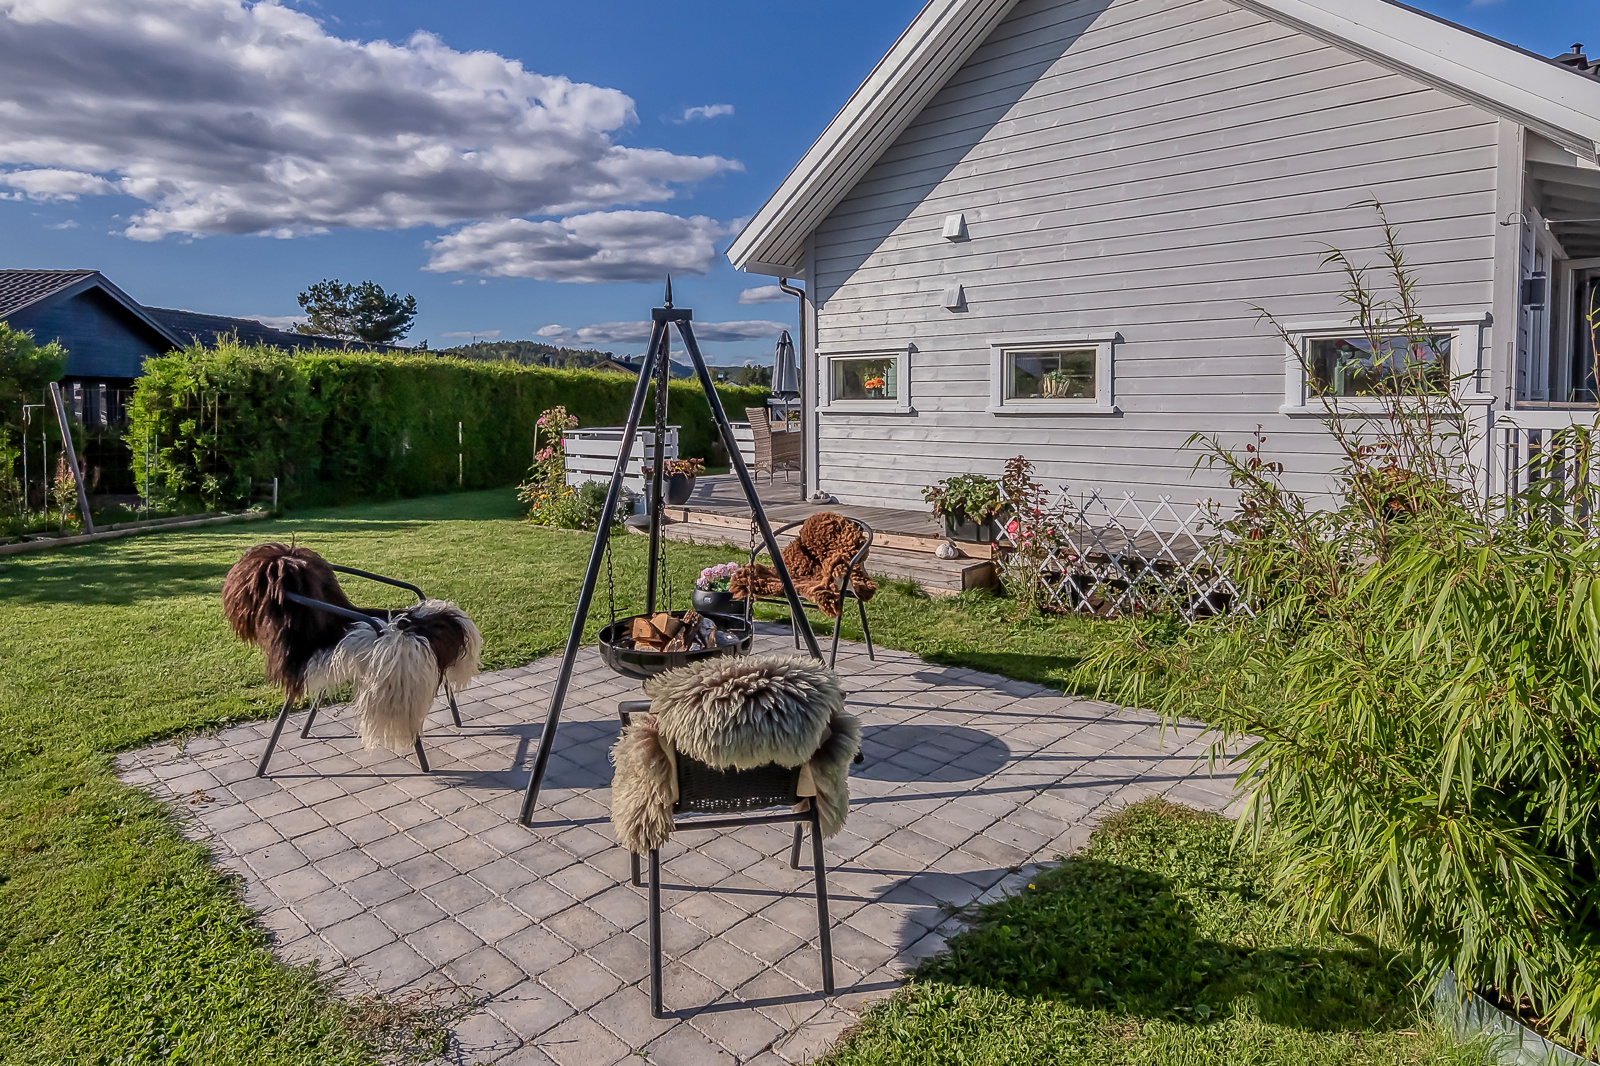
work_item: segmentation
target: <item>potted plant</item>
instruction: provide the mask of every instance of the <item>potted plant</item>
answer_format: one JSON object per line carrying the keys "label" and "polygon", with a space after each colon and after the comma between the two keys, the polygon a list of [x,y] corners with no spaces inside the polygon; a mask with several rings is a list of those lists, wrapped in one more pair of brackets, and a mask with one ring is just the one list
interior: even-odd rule
{"label": "potted plant", "polygon": [[[668,459],[664,465],[664,485],[663,494],[666,504],[673,506],[681,506],[687,503],[692,495],[697,476],[705,471],[704,461],[698,458]],[[647,481],[653,476],[654,470],[652,466],[646,466],[643,471]]]}
{"label": "potted plant", "polygon": [[961,475],[942,480],[922,490],[924,499],[930,504],[935,515],[944,519],[946,534],[952,539],[973,542],[993,542],[1004,525],[1002,519],[1007,510],[999,482],[981,475]]}
{"label": "potted plant", "polygon": [[871,398],[883,398],[883,393],[886,383],[885,378],[880,375],[867,378],[863,382],[863,387],[867,392]]}
{"label": "potted plant", "polygon": [[741,570],[739,564],[730,562],[705,568],[701,571],[691,598],[694,609],[702,613],[728,613],[735,599],[730,590],[732,578]]}

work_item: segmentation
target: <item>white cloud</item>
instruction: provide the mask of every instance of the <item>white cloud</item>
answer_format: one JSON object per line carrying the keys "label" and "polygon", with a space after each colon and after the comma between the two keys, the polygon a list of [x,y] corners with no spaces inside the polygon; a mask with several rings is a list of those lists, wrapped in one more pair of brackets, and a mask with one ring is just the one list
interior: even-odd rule
{"label": "white cloud", "polygon": [[730,104],[714,104],[686,108],[681,117],[676,121],[681,124],[699,120],[706,120],[735,115],[735,107]]}
{"label": "white cloud", "polygon": [[563,282],[596,283],[662,280],[669,272],[706,274],[716,257],[716,240],[728,234],[725,226],[706,216],[683,217],[655,211],[625,210],[582,214],[555,221],[510,218],[472,224],[429,243],[430,260],[424,269],[435,272],[462,272]]}
{"label": "white cloud", "polygon": [[[551,340],[588,346],[610,344],[646,344],[652,331],[650,321],[601,323],[575,328],[549,324],[536,331],[536,335]],[[697,340],[707,342],[774,340],[786,326],[782,323],[768,321],[696,322],[692,326]]]}
{"label": "white cloud", "polygon": [[[51,168],[40,168],[0,172],[0,183],[19,190],[30,199],[52,201],[73,201],[84,195],[102,195],[117,192],[116,186],[98,175],[79,171]],[[0,154],[6,150],[0,146]]]}
{"label": "white cloud", "polygon": [[402,44],[336,38],[312,17],[268,0],[0,0],[0,164],[11,167],[4,184],[46,198],[116,190],[146,203],[123,232],[136,239],[220,233],[292,235],[342,227],[399,228],[520,215],[563,214],[672,199],[676,188],[740,166],[731,160],[617,145],[612,138],[636,122],[634,102],[620,91],[526,71],[519,62],[488,52],[458,52],[430,34],[418,33]]}
{"label": "white cloud", "polygon": [[740,293],[737,302],[742,305],[753,305],[786,302],[794,299],[777,285],[767,285],[745,289]]}
{"label": "white cloud", "polygon": [[60,222],[47,225],[45,228],[51,230],[66,230],[78,228],[79,224],[76,220],[68,219]]}

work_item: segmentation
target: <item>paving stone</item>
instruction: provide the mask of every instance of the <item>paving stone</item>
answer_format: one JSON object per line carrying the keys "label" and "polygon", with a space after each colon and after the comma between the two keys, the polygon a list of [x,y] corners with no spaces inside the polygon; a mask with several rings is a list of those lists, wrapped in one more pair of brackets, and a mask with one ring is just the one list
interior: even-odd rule
{"label": "paving stone", "polygon": [[569,1019],[540,1038],[537,1046],[561,1066],[612,1066],[633,1050],[590,1018],[579,1015]]}
{"label": "paving stone", "polygon": [[419,893],[410,892],[374,907],[373,912],[391,929],[403,936],[422,930],[446,917],[446,912]]}
{"label": "paving stone", "polygon": [[380,994],[389,994],[407,986],[421,977],[434,971],[434,966],[403,941],[394,941],[362,957],[355,964],[358,973]]}
{"label": "paving stone", "polygon": [[387,869],[379,869],[350,881],[345,887],[350,896],[369,908],[374,908],[413,891],[402,879]]}
{"label": "paving stone", "polygon": [[723,940],[714,938],[683,956],[683,961],[724,989],[731,990],[738,987],[766,968],[762,961]]}
{"label": "paving stone", "polygon": [[537,881],[507,893],[507,901],[534,919],[542,920],[574,906],[576,901],[569,895],[546,881]]}
{"label": "paving stone", "polygon": [[425,890],[425,894],[439,906],[451,914],[460,914],[490,899],[493,895],[489,890],[471,878],[464,875],[459,875],[432,886]]}
{"label": "paving stone", "polygon": [[541,974],[574,955],[574,949],[555,935],[535,925],[514,934],[496,943],[497,949],[517,964],[526,973],[533,975]]}
{"label": "paving stone", "polygon": [[277,897],[287,903],[294,903],[333,887],[333,881],[309,867],[300,868],[267,879],[266,886]]}
{"label": "paving stone", "polygon": [[577,955],[539,974],[541,982],[578,1010],[585,1010],[615,992],[622,983],[617,977],[586,956]]}
{"label": "paving stone", "polygon": [[489,946],[482,946],[445,965],[444,971],[463,985],[472,987],[491,997],[509,989],[526,979],[525,973],[516,965]]}
{"label": "paving stone", "polygon": [[648,1062],[662,1066],[737,1066],[738,1060],[726,1050],[707,1040],[705,1036],[688,1026],[677,1026],[650,1045],[645,1057]]}
{"label": "paving stone", "polygon": [[535,980],[524,980],[494,998],[489,1004],[489,1009],[505,1024],[525,1041],[532,1041],[574,1015],[572,1007]]}
{"label": "paving stone", "polygon": [[649,996],[643,985],[627,985],[589,1009],[586,1014],[636,1049],[641,1048],[673,1027],[680,1024],[675,1018],[656,1018],[651,1014]]}
{"label": "paving stone", "polygon": [[773,1052],[786,1062],[794,1064],[815,1062],[857,1021],[856,1016],[847,1011],[830,1006],[807,1021],[793,1033],[774,1045]]}
{"label": "paving stone", "polygon": [[487,943],[492,944],[529,926],[532,922],[526,915],[508,903],[498,899],[490,899],[479,906],[459,915],[458,920]]}
{"label": "paving stone", "polygon": [[757,1055],[770,1049],[775,1041],[783,1038],[789,1030],[732,997],[726,997],[697,1014],[691,1024],[715,1048],[732,1056],[728,1059],[715,1061],[747,1061]]}
{"label": "paving stone", "polygon": [[480,946],[482,941],[458,922],[453,919],[446,918],[422,929],[406,935],[405,940],[425,958],[439,966],[456,959]]}
{"label": "paving stone", "polygon": [[457,871],[447,863],[429,853],[416,856],[398,863],[394,868],[394,872],[414,888],[421,890],[442,882],[456,875]]}
{"label": "paving stone", "polygon": [[395,940],[394,934],[372,915],[363,913],[322,931],[322,936],[347,959],[357,959]]}

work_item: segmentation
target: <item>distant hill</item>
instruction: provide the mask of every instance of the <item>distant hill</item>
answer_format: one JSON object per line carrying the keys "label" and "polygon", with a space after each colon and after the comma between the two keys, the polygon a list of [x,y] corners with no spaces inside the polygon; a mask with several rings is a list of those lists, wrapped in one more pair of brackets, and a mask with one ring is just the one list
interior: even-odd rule
{"label": "distant hill", "polygon": [[594,366],[601,361],[612,357],[612,353],[596,351],[592,349],[574,349],[526,340],[487,341],[435,351],[438,355],[485,361],[510,361],[528,365],[583,368]]}

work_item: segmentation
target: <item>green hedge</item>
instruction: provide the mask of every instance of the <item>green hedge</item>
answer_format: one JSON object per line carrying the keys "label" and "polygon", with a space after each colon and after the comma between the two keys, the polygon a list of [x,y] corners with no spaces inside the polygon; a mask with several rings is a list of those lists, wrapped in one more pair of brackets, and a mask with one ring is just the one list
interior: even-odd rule
{"label": "green hedge", "polygon": [[[296,351],[224,343],[214,348],[197,347],[148,360],[136,387],[128,436],[141,488],[145,442],[158,443],[159,464],[151,479],[155,496],[222,504],[246,501],[251,485],[280,477],[280,500],[307,505],[510,485],[524,477],[536,450],[534,424],[541,411],[562,404],[587,428],[623,423],[635,380],[615,372],[545,368],[437,357]],[[715,428],[698,383],[676,380],[670,387],[672,424],[679,425],[681,454],[711,459]],[[768,389],[717,386],[730,419],[742,420],[744,407],[764,403]]]}

